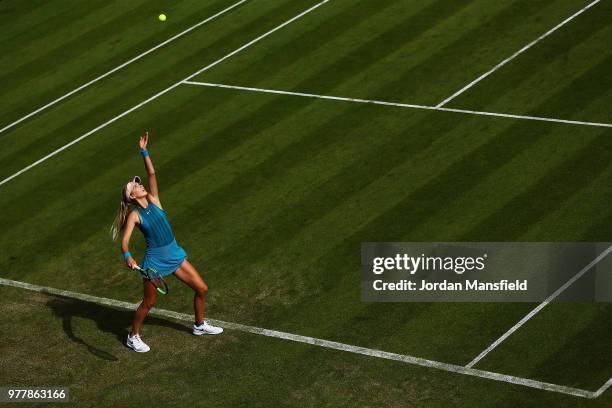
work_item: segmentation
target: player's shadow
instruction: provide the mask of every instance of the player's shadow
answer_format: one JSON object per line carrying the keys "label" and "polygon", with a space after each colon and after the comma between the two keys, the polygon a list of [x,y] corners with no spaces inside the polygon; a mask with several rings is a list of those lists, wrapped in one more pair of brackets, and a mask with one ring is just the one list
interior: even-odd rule
{"label": "player's shadow", "polygon": [[[123,311],[114,309],[110,307],[91,303],[74,299],[55,296],[45,303],[57,316],[61,317],[63,329],[66,334],[73,342],[83,345],[89,352],[98,357],[110,361],[118,361],[116,356],[93,345],[88,343],[82,338],[75,334],[73,327],[73,317],[83,318],[93,320],[96,324],[99,330],[108,333],[113,334],[121,345],[125,346],[125,342],[131,326],[134,311]],[[192,333],[187,327],[181,324],[160,319],[149,315],[144,322],[148,325],[154,325],[171,328],[177,330]]]}

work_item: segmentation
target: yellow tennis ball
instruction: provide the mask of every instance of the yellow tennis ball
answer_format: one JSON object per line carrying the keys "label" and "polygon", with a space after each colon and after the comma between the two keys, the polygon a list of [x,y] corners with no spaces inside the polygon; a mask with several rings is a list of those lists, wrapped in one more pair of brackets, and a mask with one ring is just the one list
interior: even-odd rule
{"label": "yellow tennis ball", "polygon": [[160,14],[159,16],[159,20],[163,22],[164,21],[166,21],[166,15],[164,14]]}

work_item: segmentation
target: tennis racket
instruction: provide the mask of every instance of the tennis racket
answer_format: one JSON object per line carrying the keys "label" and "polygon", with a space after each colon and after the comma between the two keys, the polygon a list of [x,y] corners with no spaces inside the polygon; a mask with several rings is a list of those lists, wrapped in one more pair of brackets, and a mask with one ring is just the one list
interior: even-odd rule
{"label": "tennis racket", "polygon": [[168,287],[165,281],[159,273],[158,271],[153,268],[142,268],[137,265],[135,269],[139,270],[142,276],[152,282],[155,287],[160,294],[166,295],[168,292]]}

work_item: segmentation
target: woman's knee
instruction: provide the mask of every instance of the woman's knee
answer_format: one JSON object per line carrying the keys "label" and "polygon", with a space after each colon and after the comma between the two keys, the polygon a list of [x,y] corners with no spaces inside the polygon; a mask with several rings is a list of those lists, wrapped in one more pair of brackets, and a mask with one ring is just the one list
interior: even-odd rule
{"label": "woman's knee", "polygon": [[208,285],[207,287],[206,283],[202,282],[202,283],[196,286],[195,289],[196,294],[200,296],[204,296],[206,295],[208,291]]}

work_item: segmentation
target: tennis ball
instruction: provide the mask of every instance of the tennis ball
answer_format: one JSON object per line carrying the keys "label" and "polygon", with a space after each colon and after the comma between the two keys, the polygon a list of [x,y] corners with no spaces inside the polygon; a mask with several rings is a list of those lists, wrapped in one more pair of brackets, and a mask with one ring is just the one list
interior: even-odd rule
{"label": "tennis ball", "polygon": [[166,15],[164,14],[160,14],[159,16],[159,20],[163,22],[164,21],[166,21]]}

